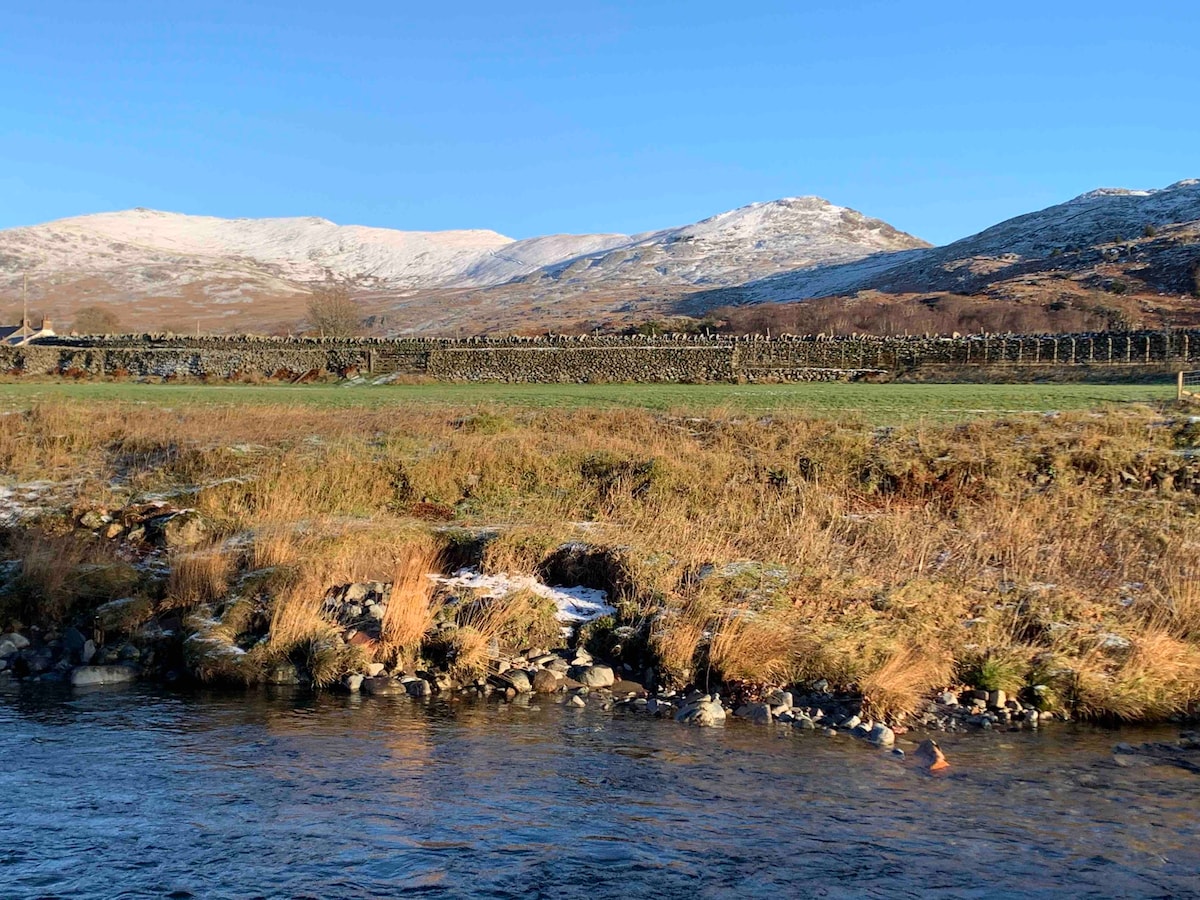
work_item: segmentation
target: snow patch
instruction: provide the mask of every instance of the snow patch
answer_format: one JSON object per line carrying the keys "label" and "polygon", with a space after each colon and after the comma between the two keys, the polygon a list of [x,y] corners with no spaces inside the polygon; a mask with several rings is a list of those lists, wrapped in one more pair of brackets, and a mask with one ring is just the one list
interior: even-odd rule
{"label": "snow patch", "polygon": [[487,575],[472,569],[461,569],[450,576],[430,575],[431,579],[445,586],[467,588],[478,592],[484,598],[499,598],[518,591],[528,591],[538,596],[552,601],[557,608],[556,619],[560,622],[571,626],[589,622],[607,615],[615,615],[616,609],[607,603],[608,596],[606,591],[578,586],[570,587],[551,587],[530,576],[501,574]]}

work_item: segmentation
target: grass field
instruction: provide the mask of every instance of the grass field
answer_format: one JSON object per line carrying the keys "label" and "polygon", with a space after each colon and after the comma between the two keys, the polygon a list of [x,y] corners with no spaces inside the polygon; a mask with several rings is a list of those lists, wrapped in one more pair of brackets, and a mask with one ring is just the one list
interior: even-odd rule
{"label": "grass field", "polygon": [[1175,396],[1171,385],[1019,384],[942,384],[600,385],[419,384],[409,385],[229,385],[25,382],[0,384],[0,410],[23,409],[36,402],[58,399],[124,402],[165,406],[208,404],[219,406],[264,405],[310,405],[316,408],[379,408],[412,403],[457,406],[518,406],[552,408],[609,407],[689,410],[724,409],[757,412],[790,410],[821,416],[859,415],[872,422],[904,421],[922,418],[959,419],[983,415],[1087,409],[1113,404],[1160,403]]}

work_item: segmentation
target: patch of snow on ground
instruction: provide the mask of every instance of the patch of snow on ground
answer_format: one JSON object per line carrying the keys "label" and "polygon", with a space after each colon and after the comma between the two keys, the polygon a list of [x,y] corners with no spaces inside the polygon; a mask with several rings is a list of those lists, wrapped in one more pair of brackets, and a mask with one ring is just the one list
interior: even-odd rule
{"label": "patch of snow on ground", "polygon": [[432,579],[448,587],[465,587],[479,592],[484,598],[498,598],[517,591],[527,590],[538,596],[551,600],[557,608],[556,619],[564,624],[575,625],[592,621],[603,616],[616,614],[616,609],[607,603],[608,596],[606,591],[577,586],[571,587],[551,587],[530,576],[501,574],[486,575],[472,569],[461,569],[451,576],[431,575]]}
{"label": "patch of snow on ground", "polygon": [[39,481],[9,486],[0,485],[0,525],[5,527],[17,525],[23,520],[44,511],[45,507],[42,502],[49,491],[58,486],[55,482],[45,481]]}

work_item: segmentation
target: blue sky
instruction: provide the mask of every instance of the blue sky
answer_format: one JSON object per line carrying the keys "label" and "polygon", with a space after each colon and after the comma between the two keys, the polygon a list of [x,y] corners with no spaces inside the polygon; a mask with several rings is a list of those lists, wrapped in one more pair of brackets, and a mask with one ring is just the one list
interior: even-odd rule
{"label": "blue sky", "polygon": [[754,201],[814,193],[940,243],[1099,186],[1155,187],[1200,174],[1200,13],[1195,2],[810,2],[408,3],[214,2],[64,2],[8,6],[0,34],[0,228],[134,205],[219,216],[319,215],[335,221],[409,229],[492,228],[517,238],[553,232],[638,231],[681,224]]}

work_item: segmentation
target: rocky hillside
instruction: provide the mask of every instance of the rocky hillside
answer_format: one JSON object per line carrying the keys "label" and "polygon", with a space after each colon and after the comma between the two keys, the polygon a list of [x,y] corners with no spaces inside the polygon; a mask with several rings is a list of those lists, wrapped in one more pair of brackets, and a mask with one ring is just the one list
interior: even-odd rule
{"label": "rocky hillside", "polygon": [[1002,294],[1019,294],[1023,286],[1095,289],[1120,292],[1137,291],[1168,295],[1186,294],[1195,288],[1192,269],[1200,260],[1200,180],[1190,179],[1159,190],[1098,189],[1056,206],[1008,220],[944,247],[880,255],[847,264],[820,265],[745,284],[730,290],[692,297],[692,306],[703,307],[722,303],[777,302],[849,294],[872,290],[895,294],[947,292],[970,295],[997,290]]}

